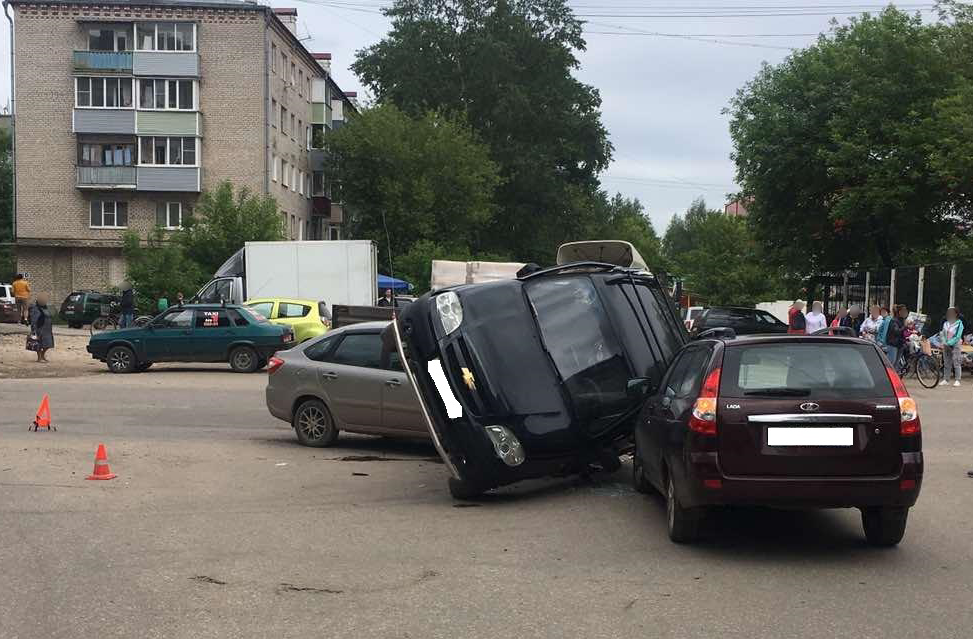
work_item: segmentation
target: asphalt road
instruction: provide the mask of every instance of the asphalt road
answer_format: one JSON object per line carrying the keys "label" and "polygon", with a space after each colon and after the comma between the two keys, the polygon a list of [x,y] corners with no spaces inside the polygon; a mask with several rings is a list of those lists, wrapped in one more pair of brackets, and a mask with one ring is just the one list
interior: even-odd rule
{"label": "asphalt road", "polygon": [[[458,508],[445,490],[445,471],[427,444],[345,436],[334,449],[300,448],[287,426],[268,417],[263,406],[263,375],[235,375],[220,367],[193,369],[171,367],[125,378],[106,374],[54,380],[0,380],[0,638],[150,637],[741,637],[961,638],[970,636],[973,620],[973,481],[964,475],[973,462],[972,393],[970,387],[918,393],[923,419],[927,474],[903,544],[892,550],[865,547],[857,511],[793,512],[742,510],[714,515],[706,542],[684,548],[666,540],[662,503],[631,490],[628,464],[615,477],[537,482],[510,488],[474,507]],[[25,431],[43,392],[50,392],[57,433]],[[87,482],[97,444],[106,443],[115,481]]]}

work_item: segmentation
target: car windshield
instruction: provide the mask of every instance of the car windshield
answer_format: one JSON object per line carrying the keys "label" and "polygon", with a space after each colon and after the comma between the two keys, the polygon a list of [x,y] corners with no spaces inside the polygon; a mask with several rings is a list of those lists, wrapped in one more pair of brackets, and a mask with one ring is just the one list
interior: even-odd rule
{"label": "car windshield", "polygon": [[808,396],[841,399],[856,399],[891,396],[893,391],[882,359],[872,346],[862,344],[797,342],[785,343],[743,345],[727,348],[724,360],[720,395],[728,397],[781,396],[801,397]]}
{"label": "car windshield", "polygon": [[607,313],[589,277],[580,276],[569,278],[541,278],[530,283],[526,290],[534,311],[544,344],[572,400],[576,418],[584,423],[593,431],[600,430],[603,420],[630,408],[625,389],[631,373]]}

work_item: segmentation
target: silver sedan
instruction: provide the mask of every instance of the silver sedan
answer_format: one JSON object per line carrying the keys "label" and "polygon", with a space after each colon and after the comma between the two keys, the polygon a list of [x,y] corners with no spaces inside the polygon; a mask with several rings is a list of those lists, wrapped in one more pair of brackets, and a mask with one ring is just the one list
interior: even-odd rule
{"label": "silver sedan", "polygon": [[424,438],[429,435],[414,391],[395,352],[383,356],[381,333],[388,322],[369,322],[336,329],[287,351],[278,352],[268,363],[267,407],[272,415],[291,424],[300,443],[307,446],[321,447],[333,445],[340,431],[379,435]]}

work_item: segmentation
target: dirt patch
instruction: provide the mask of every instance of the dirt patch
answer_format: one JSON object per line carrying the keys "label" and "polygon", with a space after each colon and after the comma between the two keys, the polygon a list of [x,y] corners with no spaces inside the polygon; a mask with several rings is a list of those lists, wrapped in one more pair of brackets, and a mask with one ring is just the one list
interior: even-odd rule
{"label": "dirt patch", "polygon": [[104,364],[92,358],[86,350],[89,337],[82,335],[55,335],[55,347],[47,353],[48,364],[44,364],[36,362],[36,354],[25,349],[26,333],[9,331],[5,326],[0,325],[0,379],[8,378],[45,378],[68,377],[105,373],[107,370]]}

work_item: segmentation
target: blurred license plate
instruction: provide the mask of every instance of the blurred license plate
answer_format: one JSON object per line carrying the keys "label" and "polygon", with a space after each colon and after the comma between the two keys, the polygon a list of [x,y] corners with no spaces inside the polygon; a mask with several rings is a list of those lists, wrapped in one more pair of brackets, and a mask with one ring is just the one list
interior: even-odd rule
{"label": "blurred license plate", "polygon": [[770,427],[767,433],[767,441],[769,446],[853,446],[853,427]]}

